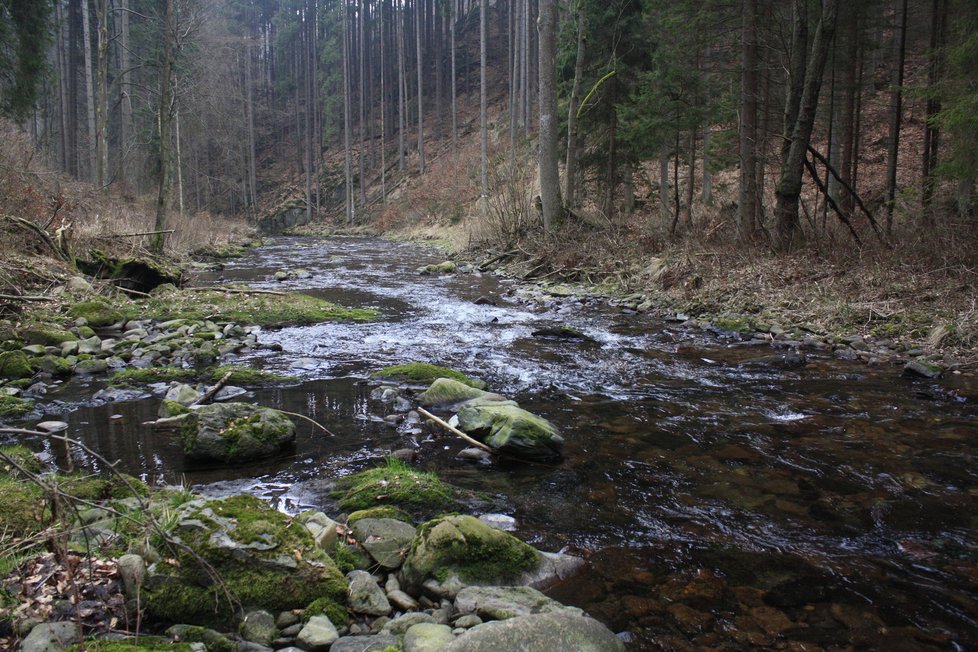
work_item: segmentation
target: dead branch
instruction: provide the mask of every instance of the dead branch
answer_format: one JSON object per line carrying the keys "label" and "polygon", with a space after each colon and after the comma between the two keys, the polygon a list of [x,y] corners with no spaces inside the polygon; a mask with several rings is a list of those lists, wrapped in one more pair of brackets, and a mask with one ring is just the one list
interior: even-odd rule
{"label": "dead branch", "polygon": [[[831,165],[828,160],[809,144],[808,149],[815,159],[822,163],[828,170],[853,198],[859,207],[866,215],[875,233],[880,241],[886,244],[881,230],[874,217],[855,190],[845,181]],[[838,208],[832,207],[838,212]]]}
{"label": "dead branch", "polygon": [[53,300],[52,297],[23,295],[14,295],[0,294],[0,300],[19,301],[29,301],[40,302]]}
{"label": "dead branch", "polygon": [[278,409],[278,411],[284,414],[298,418],[304,420],[320,429],[326,433],[331,436],[337,436],[329,430],[324,426],[316,421],[307,416],[297,413]]}
{"label": "dead branch", "polygon": [[233,374],[233,371],[229,371],[208,391],[198,399],[189,405],[188,407],[192,407],[198,405],[203,405],[211,401],[217,394],[228,382]]}
{"label": "dead branch", "polygon": [[827,188],[819,176],[812,162],[806,158],[805,165],[811,176],[815,182],[819,190],[824,196],[827,202],[840,219],[848,228],[858,246],[862,247],[862,242],[848,217],[843,212],[829,193]]}
{"label": "dead branch", "polygon": [[493,454],[498,452],[485,444],[474,439],[460,430],[452,426],[447,422],[424,409],[419,407],[418,412],[461,438],[465,441],[480,449]]}
{"label": "dead branch", "polygon": [[281,292],[277,291],[257,289],[249,289],[225,288],[214,286],[209,286],[207,287],[197,287],[183,288],[187,291],[194,291],[198,292],[211,291],[221,292],[231,294],[264,294],[278,296],[288,296],[288,293]]}
{"label": "dead branch", "polygon": [[175,229],[170,229],[166,230],[153,231],[122,234],[110,234],[95,236],[96,239],[106,239],[104,240],[112,239],[147,236],[152,235],[175,233]]}
{"label": "dead branch", "polygon": [[66,262],[71,262],[71,258],[69,254],[57,245],[48,233],[36,224],[23,218],[7,214],[0,214],[0,218],[33,233],[60,259]]}

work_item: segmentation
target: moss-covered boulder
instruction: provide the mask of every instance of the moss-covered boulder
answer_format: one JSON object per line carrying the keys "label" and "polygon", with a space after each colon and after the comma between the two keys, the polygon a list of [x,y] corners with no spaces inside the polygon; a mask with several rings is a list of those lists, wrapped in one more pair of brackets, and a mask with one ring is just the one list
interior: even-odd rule
{"label": "moss-covered boulder", "polygon": [[19,417],[25,415],[31,411],[34,405],[33,401],[6,394],[0,394],[0,418],[7,417],[5,418]]}
{"label": "moss-covered boulder", "polygon": [[440,263],[431,264],[418,268],[419,274],[428,275],[453,274],[458,270],[457,264],[453,261],[444,261]]}
{"label": "moss-covered boulder", "polygon": [[429,384],[439,379],[450,379],[467,386],[485,390],[486,382],[472,378],[458,371],[445,367],[428,363],[414,362],[391,366],[375,371],[372,375],[378,378],[385,378],[421,384]]}
{"label": "moss-covered boulder", "polygon": [[406,588],[417,591],[428,578],[443,581],[453,574],[467,584],[482,584],[503,585],[516,581],[520,576],[535,569],[542,562],[542,556],[536,549],[502,530],[494,528],[471,516],[463,515],[451,515],[438,518],[421,525],[401,570]]}
{"label": "moss-covered boulder", "polygon": [[394,519],[408,523],[412,523],[411,515],[401,509],[391,505],[383,505],[381,506],[355,511],[349,514],[347,521],[347,525],[351,527],[358,521],[364,519]]}
{"label": "moss-covered boulder", "polygon": [[282,412],[245,403],[222,403],[201,406],[186,416],[181,432],[181,440],[185,454],[195,460],[233,464],[260,459],[279,452],[295,440],[295,424]]}
{"label": "moss-covered boulder", "polygon": [[450,378],[437,378],[426,391],[418,395],[418,401],[425,406],[448,406],[475,399],[480,399],[488,401],[502,401],[507,400],[500,395],[484,391]]}
{"label": "moss-covered boulder", "polygon": [[45,346],[55,346],[59,347],[65,342],[74,341],[78,339],[76,335],[69,331],[55,326],[40,324],[20,330],[20,334],[23,340],[30,345],[37,344]]}
{"label": "moss-covered boulder", "polygon": [[27,355],[22,351],[8,351],[0,353],[0,378],[16,379],[25,378],[32,376],[34,372],[29,362]]}
{"label": "moss-covered boulder", "polygon": [[458,506],[457,491],[443,483],[435,474],[414,470],[396,458],[389,458],[386,465],[359,473],[340,480],[337,493],[340,508],[347,511],[363,510],[384,505],[394,505],[412,513],[433,514],[443,512]]}
{"label": "moss-covered boulder", "polygon": [[560,459],[563,440],[550,422],[523,409],[511,401],[488,401],[476,399],[465,404],[458,411],[458,428],[503,454],[519,458],[551,461]]}
{"label": "moss-covered boulder", "polygon": [[147,256],[137,257],[115,257],[94,249],[88,259],[77,260],[78,269],[91,276],[110,279],[118,286],[146,293],[163,284],[181,285],[183,270],[178,266],[161,258],[155,258]]}
{"label": "moss-covered boulder", "polygon": [[84,301],[72,305],[67,311],[68,316],[76,319],[83,318],[89,326],[97,328],[111,325],[122,321],[127,317],[123,312],[103,301]]}
{"label": "moss-covered boulder", "polygon": [[144,587],[146,612],[151,621],[201,625],[227,624],[242,608],[266,610],[273,613],[303,608],[317,600],[324,598],[342,606],[346,601],[347,583],[330,557],[317,546],[305,526],[253,496],[239,495],[222,499],[193,501],[182,507],[174,533],[187,548],[178,547],[175,559],[161,561],[150,566]]}
{"label": "moss-covered boulder", "polygon": [[54,355],[43,355],[32,362],[39,371],[51,374],[53,376],[67,376],[71,374],[72,370],[72,366],[68,360],[60,356]]}

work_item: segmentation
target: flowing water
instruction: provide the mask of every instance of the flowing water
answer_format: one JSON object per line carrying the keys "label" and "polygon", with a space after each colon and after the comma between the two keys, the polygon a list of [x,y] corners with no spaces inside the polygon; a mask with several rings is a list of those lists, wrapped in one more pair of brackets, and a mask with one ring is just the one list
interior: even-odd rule
{"label": "flowing water", "polygon": [[[255,402],[309,415],[332,430],[332,437],[303,425],[294,451],[256,465],[230,469],[198,468],[185,463],[177,442],[140,424],[155,417],[158,398],[73,408],[67,417],[75,433],[101,454],[149,480],[182,481],[212,495],[245,490],[267,498],[287,512],[312,507],[336,512],[329,494],[333,478],[368,468],[393,448],[418,447],[418,463],[457,485],[495,494],[517,522],[516,534],[544,550],[568,549],[589,557],[588,573],[550,591],[555,598],[582,607],[623,635],[631,649],[978,649],[978,469],[975,465],[978,406],[973,378],[957,378],[958,387],[900,377],[899,367],[861,365],[813,355],[806,367],[787,371],[749,362],[773,351],[684,329],[641,314],[627,314],[599,299],[543,300],[493,275],[421,276],[415,268],[441,259],[429,248],[365,238],[318,240],[281,238],[198,280],[201,284],[246,281],[257,287],[299,290],[348,306],[377,308],[384,316],[377,324],[322,324],[264,331],[260,341],[281,344],[282,351],[265,350],[237,361],[302,378],[298,385],[253,392]],[[559,426],[566,441],[565,462],[556,466],[514,464],[474,465],[454,457],[465,444],[442,432],[391,426],[382,419],[390,408],[370,398],[372,369],[410,361],[432,361],[473,375]],[[589,343],[533,338],[537,328],[567,324],[594,339]],[[281,282],[271,280],[275,270],[306,268],[312,277]],[[69,403],[94,388],[67,388],[59,398]],[[98,466],[75,450],[75,465]],[[66,452],[50,450],[63,463]]]}

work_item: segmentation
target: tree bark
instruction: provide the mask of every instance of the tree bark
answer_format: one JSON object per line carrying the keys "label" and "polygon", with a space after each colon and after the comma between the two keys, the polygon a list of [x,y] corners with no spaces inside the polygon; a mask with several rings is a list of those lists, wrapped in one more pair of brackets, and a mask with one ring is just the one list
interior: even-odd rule
{"label": "tree bark", "polygon": [[900,14],[898,31],[894,39],[894,55],[895,63],[891,82],[889,120],[889,133],[887,155],[886,202],[886,231],[888,236],[892,234],[893,218],[897,180],[897,170],[900,133],[902,122],[902,98],[905,64],[908,0],[901,0],[900,5]]}
{"label": "tree bark", "polygon": [[81,0],[83,35],[83,46],[85,73],[88,134],[89,160],[88,177],[93,180],[97,167],[97,137],[95,111],[95,91],[93,77],[93,68],[91,46],[90,21],[90,10],[88,0]]}
{"label": "tree bark", "polygon": [[578,112],[581,100],[580,96],[586,52],[586,36],[587,22],[585,9],[578,4],[576,58],[571,93],[568,101],[567,144],[565,163],[564,199],[567,207],[571,209],[575,208],[577,175]]}
{"label": "tree bark", "polygon": [[102,188],[107,185],[108,158],[107,117],[108,109],[108,86],[107,82],[108,62],[108,0],[96,0],[96,13],[98,24],[97,38],[98,42],[97,48],[96,137],[96,157],[95,180],[96,186]]}
{"label": "tree bark", "polygon": [[172,116],[172,71],[174,60],[174,41],[176,37],[176,30],[174,10],[174,0],[165,0],[164,21],[161,31],[162,37],[162,54],[160,79],[158,119],[159,123],[159,160],[160,172],[154,229],[157,233],[152,237],[150,249],[157,254],[162,254],[166,227],[167,202],[171,181],[170,131]]}
{"label": "tree bark", "polygon": [[422,38],[423,36],[421,14],[422,8],[421,4],[422,0],[416,0],[415,9],[415,14],[416,32],[415,36],[417,67],[417,103],[418,139],[419,173],[423,175],[425,171],[424,140],[423,107],[423,74],[424,62],[422,54]]}
{"label": "tree bark", "polygon": [[484,217],[488,211],[488,138],[487,115],[487,0],[480,0],[480,165],[480,185],[481,189],[480,202],[480,209]]}
{"label": "tree bark", "polygon": [[539,0],[539,36],[538,40],[539,60],[538,72],[539,78],[539,168],[543,224],[545,231],[550,231],[558,220],[561,212],[559,175],[558,168],[558,127],[555,59],[557,54],[556,41],[557,13],[556,0]]}
{"label": "tree bark", "polygon": [[743,7],[742,32],[743,36],[740,110],[741,108],[739,141],[740,169],[738,200],[737,227],[738,237],[742,239],[750,236],[755,232],[758,197],[756,185],[757,145],[757,130],[756,126],[758,85],[757,72],[757,0],[744,0]]}
{"label": "tree bark", "polygon": [[342,9],[342,59],[344,94],[344,156],[345,180],[346,220],[348,224],[352,225],[354,221],[353,189],[351,143],[351,98],[349,42],[349,21],[348,10],[344,2]]}
{"label": "tree bark", "polygon": [[799,113],[792,130],[788,154],[782,163],[781,174],[776,193],[776,248],[781,251],[788,251],[798,245],[800,236],[799,207],[805,161],[814,125],[823,73],[835,29],[839,0],[825,0],[821,17],[817,25],[804,81]]}
{"label": "tree bark", "polygon": [[[931,206],[936,185],[934,171],[936,167],[941,136],[939,129],[933,119],[941,110],[941,100],[932,93],[926,103],[926,111],[924,125],[924,138],[921,179],[921,193],[922,215],[924,222],[932,223]],[[946,0],[933,0],[929,55],[931,59],[928,70],[928,89],[933,91],[943,76],[943,56],[941,52],[944,42],[944,36],[946,29],[946,15],[947,5]]]}

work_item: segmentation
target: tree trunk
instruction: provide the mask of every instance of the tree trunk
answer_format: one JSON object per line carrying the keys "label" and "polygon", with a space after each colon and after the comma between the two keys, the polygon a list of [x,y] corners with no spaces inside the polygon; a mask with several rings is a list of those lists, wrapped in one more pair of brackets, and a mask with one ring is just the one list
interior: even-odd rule
{"label": "tree trunk", "polygon": [[79,53],[80,41],[78,32],[81,21],[81,7],[80,0],[69,0],[67,49],[68,87],[68,128],[67,137],[68,143],[67,168],[69,173],[76,178],[80,179],[82,173],[80,163],[79,133],[81,129],[78,113],[79,95],[78,85]]}
{"label": "tree trunk", "polygon": [[386,77],[385,36],[384,32],[385,26],[384,16],[385,12],[385,0],[381,0],[379,17],[380,45],[380,128],[381,186],[381,203],[386,206],[386,109],[387,105],[386,92]]}
{"label": "tree trunk", "polygon": [[565,165],[565,175],[564,194],[566,205],[570,210],[575,207],[576,182],[577,170],[578,112],[581,99],[580,96],[586,50],[586,30],[587,26],[585,9],[579,5],[577,19],[577,42],[574,75],[570,97],[568,101],[567,142]]}
{"label": "tree trunk", "polygon": [[757,130],[756,126],[758,85],[757,72],[757,0],[744,0],[742,26],[743,40],[740,108],[741,108],[739,142],[740,164],[737,223],[738,238],[750,237],[755,232],[758,196],[756,187],[757,143]]}
{"label": "tree trunk", "polygon": [[108,0],[96,0],[96,13],[98,22],[97,79],[96,130],[96,157],[95,180],[96,186],[102,188],[107,185],[108,155],[107,121],[108,105],[108,86],[107,81],[109,40],[108,35]]}
{"label": "tree trunk", "polygon": [[451,85],[452,138],[453,151],[457,153],[457,137],[458,133],[457,114],[456,63],[456,35],[457,13],[457,5],[456,0],[450,0],[451,8],[450,23],[450,49]]}
{"label": "tree trunk", "polygon": [[421,4],[422,0],[416,0],[415,9],[416,35],[415,35],[417,66],[417,104],[419,171],[423,176],[425,170],[424,143],[423,108],[423,75],[422,36],[423,36],[421,14],[422,7]]}
{"label": "tree trunk", "polygon": [[782,162],[781,174],[776,193],[776,247],[781,251],[788,251],[798,244],[800,234],[799,207],[805,161],[813,130],[822,78],[835,28],[839,0],[824,0],[822,15],[817,26],[805,76],[799,112],[793,128],[787,157]]}
{"label": "tree trunk", "polygon": [[90,13],[88,0],[81,0],[83,33],[83,47],[85,71],[87,117],[88,131],[89,163],[88,178],[93,179],[97,168],[97,137],[95,111],[95,90],[94,86],[90,28]]}
{"label": "tree trunk", "polygon": [[[927,223],[932,223],[931,206],[936,184],[934,173],[937,163],[941,133],[933,119],[941,110],[941,100],[932,93],[926,103],[926,112],[924,124],[924,138],[921,179],[922,188],[921,199],[923,220]],[[946,0],[932,0],[932,15],[929,52],[930,60],[928,71],[928,90],[935,90],[943,75],[943,56],[941,52],[944,42],[944,36],[946,29],[946,15],[947,5]]]}
{"label": "tree trunk", "polygon": [[366,5],[365,0],[359,0],[358,7],[358,81],[359,121],[358,125],[359,151],[358,161],[359,165],[359,187],[360,203],[362,208],[366,208],[366,163],[365,158],[366,154],[365,143],[366,121],[366,103],[365,90],[366,72],[365,55],[366,51],[365,40],[365,11]]}
{"label": "tree trunk", "polygon": [[480,202],[480,211],[484,217],[488,209],[488,138],[487,115],[487,8],[488,0],[480,0],[480,165],[480,185],[481,189]]}
{"label": "tree trunk", "polygon": [[889,121],[889,134],[887,151],[886,208],[886,227],[887,235],[892,235],[893,217],[897,180],[897,170],[900,133],[902,122],[902,90],[904,78],[908,5],[908,0],[901,0],[900,5],[900,14],[898,31],[894,39],[894,52],[895,64],[891,82]]}
{"label": "tree trunk", "polygon": [[164,242],[163,232],[166,228],[167,200],[170,189],[171,168],[170,153],[170,129],[172,117],[172,70],[174,59],[174,40],[176,36],[176,29],[174,13],[174,0],[165,0],[165,8],[164,21],[161,32],[162,36],[162,55],[160,79],[158,120],[159,124],[159,161],[160,171],[154,231],[157,231],[152,237],[150,249],[157,254],[162,254]]}
{"label": "tree trunk", "polygon": [[539,80],[539,170],[544,231],[549,231],[556,223],[561,213],[560,192],[560,182],[558,168],[558,129],[556,75],[555,62],[557,54],[556,40],[557,16],[556,0],[539,0],[539,27],[538,52],[539,64],[538,70]]}
{"label": "tree trunk", "polygon": [[703,169],[702,180],[701,199],[704,204],[709,206],[713,206],[712,178],[710,154],[710,148],[711,134],[710,125],[706,125],[703,130],[703,148],[702,163]]}
{"label": "tree trunk", "polygon": [[695,189],[696,140],[697,142],[696,131],[694,128],[689,135],[689,164],[687,185],[686,192],[686,224],[687,232],[691,231],[693,226],[693,204]]}
{"label": "tree trunk", "polygon": [[403,172],[405,168],[405,154],[406,146],[405,142],[406,122],[406,94],[405,51],[406,11],[402,5],[400,5],[401,20],[398,26],[397,40],[398,54],[398,170]]}
{"label": "tree trunk", "polygon": [[349,28],[349,20],[348,11],[344,3],[342,10],[342,58],[344,93],[344,148],[346,219],[348,224],[352,225],[354,221],[353,189],[351,143],[351,101]]}
{"label": "tree trunk", "polygon": [[69,74],[66,39],[66,32],[61,2],[55,3],[57,27],[57,45],[56,49],[58,72],[60,108],[60,170],[67,173],[70,169],[69,164],[71,154],[69,136],[69,111],[68,107],[69,95],[67,78]]}

